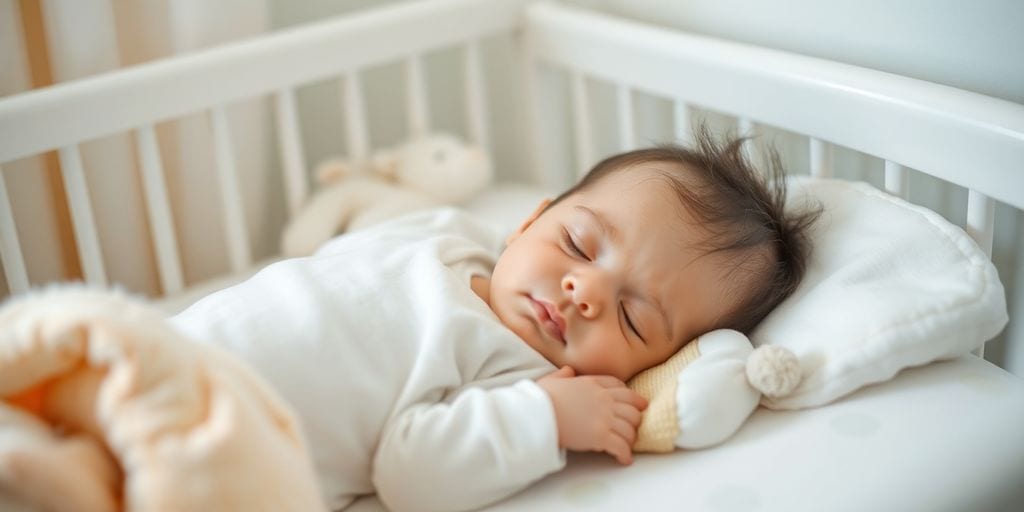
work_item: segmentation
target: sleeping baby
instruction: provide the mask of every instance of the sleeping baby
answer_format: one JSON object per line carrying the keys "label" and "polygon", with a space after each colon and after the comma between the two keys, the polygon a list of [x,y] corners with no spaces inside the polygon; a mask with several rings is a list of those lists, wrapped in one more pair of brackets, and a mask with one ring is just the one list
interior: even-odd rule
{"label": "sleeping baby", "polygon": [[492,503],[565,466],[565,450],[606,452],[622,464],[632,463],[631,449],[646,401],[623,383],[638,373],[666,360],[692,338],[721,327],[747,332],[796,287],[804,270],[807,227],[814,216],[784,214],[785,182],[774,158],[771,177],[759,173],[742,157],[742,141],[716,142],[702,131],[694,148],[667,146],[621,153],[597,164],[578,184],[555,199],[544,202],[505,240],[456,209],[422,212],[331,240],[311,257],[286,260],[267,267],[246,282],[208,296],[171,320],[185,334],[229,348],[265,377],[301,417],[327,507],[340,510],[361,495],[375,493],[392,510],[466,510]]}

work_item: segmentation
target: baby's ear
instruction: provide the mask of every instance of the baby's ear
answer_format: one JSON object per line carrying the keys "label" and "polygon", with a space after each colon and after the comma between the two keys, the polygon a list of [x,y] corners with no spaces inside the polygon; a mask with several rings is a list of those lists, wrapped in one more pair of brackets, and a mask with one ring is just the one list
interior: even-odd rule
{"label": "baby's ear", "polygon": [[542,200],[536,208],[520,225],[517,229],[506,238],[506,246],[510,245],[514,241],[529,228],[529,227],[543,212],[552,202],[551,198],[547,198]]}

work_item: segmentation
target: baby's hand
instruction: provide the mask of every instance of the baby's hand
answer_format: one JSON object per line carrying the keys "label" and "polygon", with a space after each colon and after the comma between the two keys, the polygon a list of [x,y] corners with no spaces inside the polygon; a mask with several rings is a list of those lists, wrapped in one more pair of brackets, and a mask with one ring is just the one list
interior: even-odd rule
{"label": "baby's hand", "polygon": [[647,407],[647,399],[627,388],[623,382],[612,376],[577,376],[571,367],[565,366],[560,369],[539,379],[538,384],[549,396],[554,407],[560,447],[575,451],[603,451],[612,455],[622,464],[632,464],[632,446],[636,438],[636,431],[641,419],[641,411]]}

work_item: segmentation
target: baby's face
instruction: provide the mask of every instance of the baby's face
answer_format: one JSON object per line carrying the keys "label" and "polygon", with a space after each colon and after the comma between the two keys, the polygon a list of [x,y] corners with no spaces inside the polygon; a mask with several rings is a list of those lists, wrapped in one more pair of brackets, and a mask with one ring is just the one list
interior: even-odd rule
{"label": "baby's face", "polygon": [[712,328],[730,307],[718,256],[704,255],[694,247],[701,237],[655,163],[640,168],[610,174],[583,191],[566,198],[541,214],[544,204],[509,238],[507,247],[498,260],[490,281],[490,307],[504,324],[556,366],[570,365],[579,374],[607,374],[625,381],[637,373],[666,360],[686,342]]}

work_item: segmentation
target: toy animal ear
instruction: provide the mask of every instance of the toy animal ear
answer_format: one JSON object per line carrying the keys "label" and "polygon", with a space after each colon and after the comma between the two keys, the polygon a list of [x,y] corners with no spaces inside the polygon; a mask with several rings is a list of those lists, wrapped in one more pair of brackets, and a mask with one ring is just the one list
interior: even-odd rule
{"label": "toy animal ear", "polygon": [[386,180],[393,181],[397,180],[398,158],[396,152],[392,151],[381,150],[374,153],[371,159],[371,167],[373,171]]}

